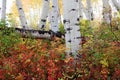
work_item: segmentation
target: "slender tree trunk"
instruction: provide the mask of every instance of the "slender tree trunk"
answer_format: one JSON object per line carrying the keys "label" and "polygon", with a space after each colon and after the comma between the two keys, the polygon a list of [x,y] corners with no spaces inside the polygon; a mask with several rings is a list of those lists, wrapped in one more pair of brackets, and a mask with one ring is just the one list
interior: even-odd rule
{"label": "slender tree trunk", "polygon": [[80,20],[83,18],[83,14],[85,14],[87,21],[88,19],[88,12],[84,5],[83,6],[82,0],[78,0],[79,2],[79,16]]}
{"label": "slender tree trunk", "polygon": [[2,8],[1,3],[0,6],[0,22],[1,20]]}
{"label": "slender tree trunk", "polygon": [[93,20],[93,12],[91,0],[86,0],[87,6],[87,20]]}
{"label": "slender tree trunk", "polygon": [[66,3],[68,3],[68,0],[63,0],[63,20],[65,31],[65,35],[66,49],[67,54],[68,53],[67,55],[68,57],[70,52],[71,54],[71,30],[70,26],[69,13],[68,15],[69,11],[69,6],[67,5],[70,5]]}
{"label": "slender tree trunk", "polygon": [[83,19],[83,11],[84,13],[83,7],[82,0],[79,0],[79,16],[80,20]]}
{"label": "slender tree trunk", "polygon": [[[71,33],[71,42],[72,54],[76,57],[78,53],[78,50],[80,50],[81,37],[80,32],[79,19],[79,5],[78,0],[71,0],[70,9],[69,14],[71,15],[69,16],[70,18]],[[66,3],[66,5],[67,5],[67,4]]]}
{"label": "slender tree trunk", "polygon": [[113,3],[119,13],[120,13],[120,2],[119,2],[116,0],[112,0]]}
{"label": "slender tree trunk", "polygon": [[[81,35],[80,34],[79,19],[79,13],[78,15],[79,12],[78,11],[79,7],[78,9],[79,5],[78,0],[63,0],[63,5],[64,19],[63,21],[64,23],[66,33],[65,36],[66,42],[66,46],[67,50],[65,51],[69,54],[67,54],[68,57],[72,55],[76,57],[79,49],[80,49],[80,45],[81,39],[80,40]],[[68,3],[69,1],[69,5]]]}
{"label": "slender tree trunk", "polygon": [[53,32],[57,33],[59,30],[59,11],[58,0],[52,0],[52,9],[50,13],[50,27]]}
{"label": "slender tree trunk", "polygon": [[103,4],[103,22],[107,23],[108,24],[112,23],[111,22],[111,8],[109,4],[109,0],[102,0]]}
{"label": "slender tree trunk", "polygon": [[39,24],[38,26],[40,30],[45,30],[46,24],[47,19],[50,6],[49,7],[50,1],[51,0],[43,0],[42,10],[41,11]]}
{"label": "slender tree trunk", "polygon": [[20,19],[22,27],[25,29],[28,29],[27,21],[25,15],[24,11],[22,7],[22,3],[21,0],[16,0],[16,6],[17,6]]}
{"label": "slender tree trunk", "polygon": [[[0,6],[0,17],[1,15],[1,10],[2,8]],[[1,21],[1,16],[0,19]]]}
{"label": "slender tree trunk", "polygon": [[2,0],[2,7],[1,16],[1,20],[5,20],[6,16],[6,0]]}

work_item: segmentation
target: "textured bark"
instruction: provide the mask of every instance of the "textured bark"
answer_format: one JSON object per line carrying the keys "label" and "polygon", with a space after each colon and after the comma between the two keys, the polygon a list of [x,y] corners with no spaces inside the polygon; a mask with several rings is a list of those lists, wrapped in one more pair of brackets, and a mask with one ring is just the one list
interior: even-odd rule
{"label": "textured bark", "polygon": [[16,5],[18,9],[19,16],[20,18],[21,24],[24,29],[28,29],[27,21],[25,16],[24,11],[22,7],[22,3],[21,0],[16,0]]}
{"label": "textured bark", "polygon": [[53,32],[58,32],[59,30],[59,11],[58,0],[52,0],[52,9],[51,9],[49,17],[50,17],[50,27]]}
{"label": "textured bark", "polygon": [[69,53],[71,53],[71,32],[70,28],[71,30],[70,26],[70,22],[68,12],[69,14],[69,9],[68,5],[70,5],[66,3],[68,3],[68,0],[62,0],[63,2],[63,17],[64,19],[63,20],[65,31],[66,32],[65,35],[66,49],[67,54],[68,53],[67,55],[68,57]]}
{"label": "textured bark", "polygon": [[[63,20],[64,24],[66,33],[65,35],[66,45],[67,50],[65,51],[68,53],[67,56],[74,55],[76,58],[79,48],[80,50],[80,44],[81,40],[80,36],[81,38],[80,32],[79,21],[79,17],[78,12],[79,14],[78,10],[79,8],[78,7],[79,5],[78,0],[63,0],[63,6],[64,18],[64,22]],[[68,3],[69,1],[69,5]]]}
{"label": "textured bark", "polygon": [[116,0],[112,0],[113,3],[117,10],[118,11],[120,12],[120,2]]}
{"label": "textured bark", "polygon": [[[70,8],[69,12],[70,16],[69,14],[70,19],[71,33],[71,46],[72,50],[71,48],[73,55],[75,55],[76,56],[78,52],[79,49],[80,51],[80,46],[81,38],[79,37],[81,37],[80,33],[79,20],[79,14],[78,10],[79,12],[78,8],[79,10],[79,5],[78,0],[71,0]],[[67,5],[67,4],[66,3],[66,5]]]}
{"label": "textured bark", "polygon": [[44,39],[52,39],[53,37],[53,32],[49,31],[45,31],[37,30],[26,30],[18,28],[15,28],[16,32],[20,33],[22,37],[28,38],[32,37],[31,38]]}
{"label": "textured bark", "polygon": [[2,0],[2,5],[1,16],[1,20],[5,20],[6,16],[6,0]]}
{"label": "textured bark", "polygon": [[87,6],[87,20],[93,20],[93,12],[91,0],[86,0]]}
{"label": "textured bark", "polygon": [[50,6],[49,7],[50,1],[51,0],[43,0],[42,10],[41,11],[39,24],[38,26],[40,30],[45,30],[46,24],[47,19]]}
{"label": "textured bark", "polygon": [[111,8],[109,4],[109,0],[102,0],[103,4],[103,22],[107,23],[108,24],[112,23],[111,22]]}

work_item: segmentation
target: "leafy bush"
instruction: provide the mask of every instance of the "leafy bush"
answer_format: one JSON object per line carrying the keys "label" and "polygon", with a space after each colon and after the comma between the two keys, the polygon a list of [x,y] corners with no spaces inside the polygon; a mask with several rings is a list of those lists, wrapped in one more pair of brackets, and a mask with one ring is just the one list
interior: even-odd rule
{"label": "leafy bush", "polygon": [[[83,63],[83,70],[87,70],[85,80],[86,78],[89,79],[96,79],[105,80],[109,79],[113,80],[115,79],[119,79],[120,77],[117,76],[120,76],[119,72],[120,68],[119,61],[120,63],[120,57],[119,52],[120,54],[120,49],[119,47],[120,43],[119,28],[118,30],[114,30],[114,26],[107,25],[105,24],[101,24],[100,26],[95,29],[95,27],[92,33],[92,37],[88,36],[89,37],[83,47],[82,51],[80,55],[82,55],[82,58],[80,60],[82,66]],[[84,35],[86,35],[88,31],[84,31]],[[89,30],[91,29],[86,29]],[[116,72],[117,70],[117,74]],[[85,76],[84,74],[83,76]],[[90,73],[87,73],[88,72]]]}
{"label": "leafy bush", "polygon": [[0,56],[4,55],[8,56],[9,54],[9,50],[11,47],[15,47],[13,46],[20,41],[20,36],[16,33],[14,28],[8,28],[5,24],[5,22],[0,22],[0,47],[1,45],[0,52]]}
{"label": "leafy bush", "polygon": [[[99,26],[91,29],[90,27],[91,23],[87,21],[83,21],[82,23],[81,21],[81,30],[82,36],[86,39],[78,55],[78,59],[75,60],[73,57],[65,58],[65,44],[64,44],[62,39],[58,38],[55,37],[53,41],[45,40],[37,39],[39,40],[31,39],[24,39],[18,44],[10,45],[10,42],[14,43],[18,43],[16,42],[12,42],[11,37],[10,37],[12,33],[7,28],[5,32],[10,33],[6,35],[4,35],[8,37],[8,42],[1,42],[0,45],[2,45],[2,47],[4,47],[3,43],[7,43],[6,46],[11,46],[4,49],[7,51],[8,49],[9,51],[10,56],[6,57],[1,57],[0,60],[0,79],[5,80],[115,80],[120,79],[120,44],[119,29],[114,31],[114,27],[109,25],[103,24]],[[6,38],[4,36],[0,38]],[[17,41],[20,38],[16,38]],[[2,53],[5,51],[1,51]],[[12,38],[13,39],[16,37]]]}
{"label": "leafy bush", "polygon": [[[32,48],[34,47],[30,47],[23,44],[18,45],[19,49],[14,49],[10,52],[11,56],[7,58],[2,58],[4,59],[0,60],[1,64],[0,65],[1,69],[4,73],[0,75],[2,79],[6,79],[9,80],[14,79],[12,80],[17,79],[15,80],[23,79],[21,80],[27,79],[25,80],[31,79],[29,80],[33,79],[37,79],[40,80],[38,79],[44,80],[48,79],[49,80],[55,80],[62,77],[62,71],[61,73],[62,67],[62,66],[64,63],[64,57],[62,53],[61,55],[57,49],[56,48],[57,53],[55,53],[53,49],[47,50],[46,47],[49,46],[46,43],[44,44],[37,49],[41,49],[37,51],[35,51],[37,50]],[[38,45],[42,45],[41,44],[40,42]],[[16,53],[18,54],[15,54]],[[39,54],[40,53],[42,54]]]}

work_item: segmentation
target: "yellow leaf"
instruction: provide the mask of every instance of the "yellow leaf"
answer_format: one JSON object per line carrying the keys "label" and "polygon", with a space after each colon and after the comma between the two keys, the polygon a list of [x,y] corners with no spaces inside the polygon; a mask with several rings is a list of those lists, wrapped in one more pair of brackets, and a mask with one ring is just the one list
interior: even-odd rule
{"label": "yellow leaf", "polygon": [[28,63],[32,60],[28,59],[24,62],[27,63]]}
{"label": "yellow leaf", "polygon": [[15,80],[24,80],[23,76],[21,75],[23,74],[18,74],[20,75],[16,77]]}
{"label": "yellow leaf", "polygon": [[70,57],[65,59],[65,63],[68,63],[70,60],[74,60],[72,59],[74,58]]}
{"label": "yellow leaf", "polygon": [[104,67],[108,67],[108,63],[106,59],[101,60],[100,62],[103,66]]}

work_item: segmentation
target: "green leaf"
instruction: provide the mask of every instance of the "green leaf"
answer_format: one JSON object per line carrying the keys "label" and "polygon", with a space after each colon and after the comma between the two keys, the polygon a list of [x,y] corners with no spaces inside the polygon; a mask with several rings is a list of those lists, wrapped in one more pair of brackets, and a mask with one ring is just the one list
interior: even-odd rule
{"label": "green leaf", "polygon": [[61,59],[64,60],[65,58],[65,54],[63,52],[61,55]]}

